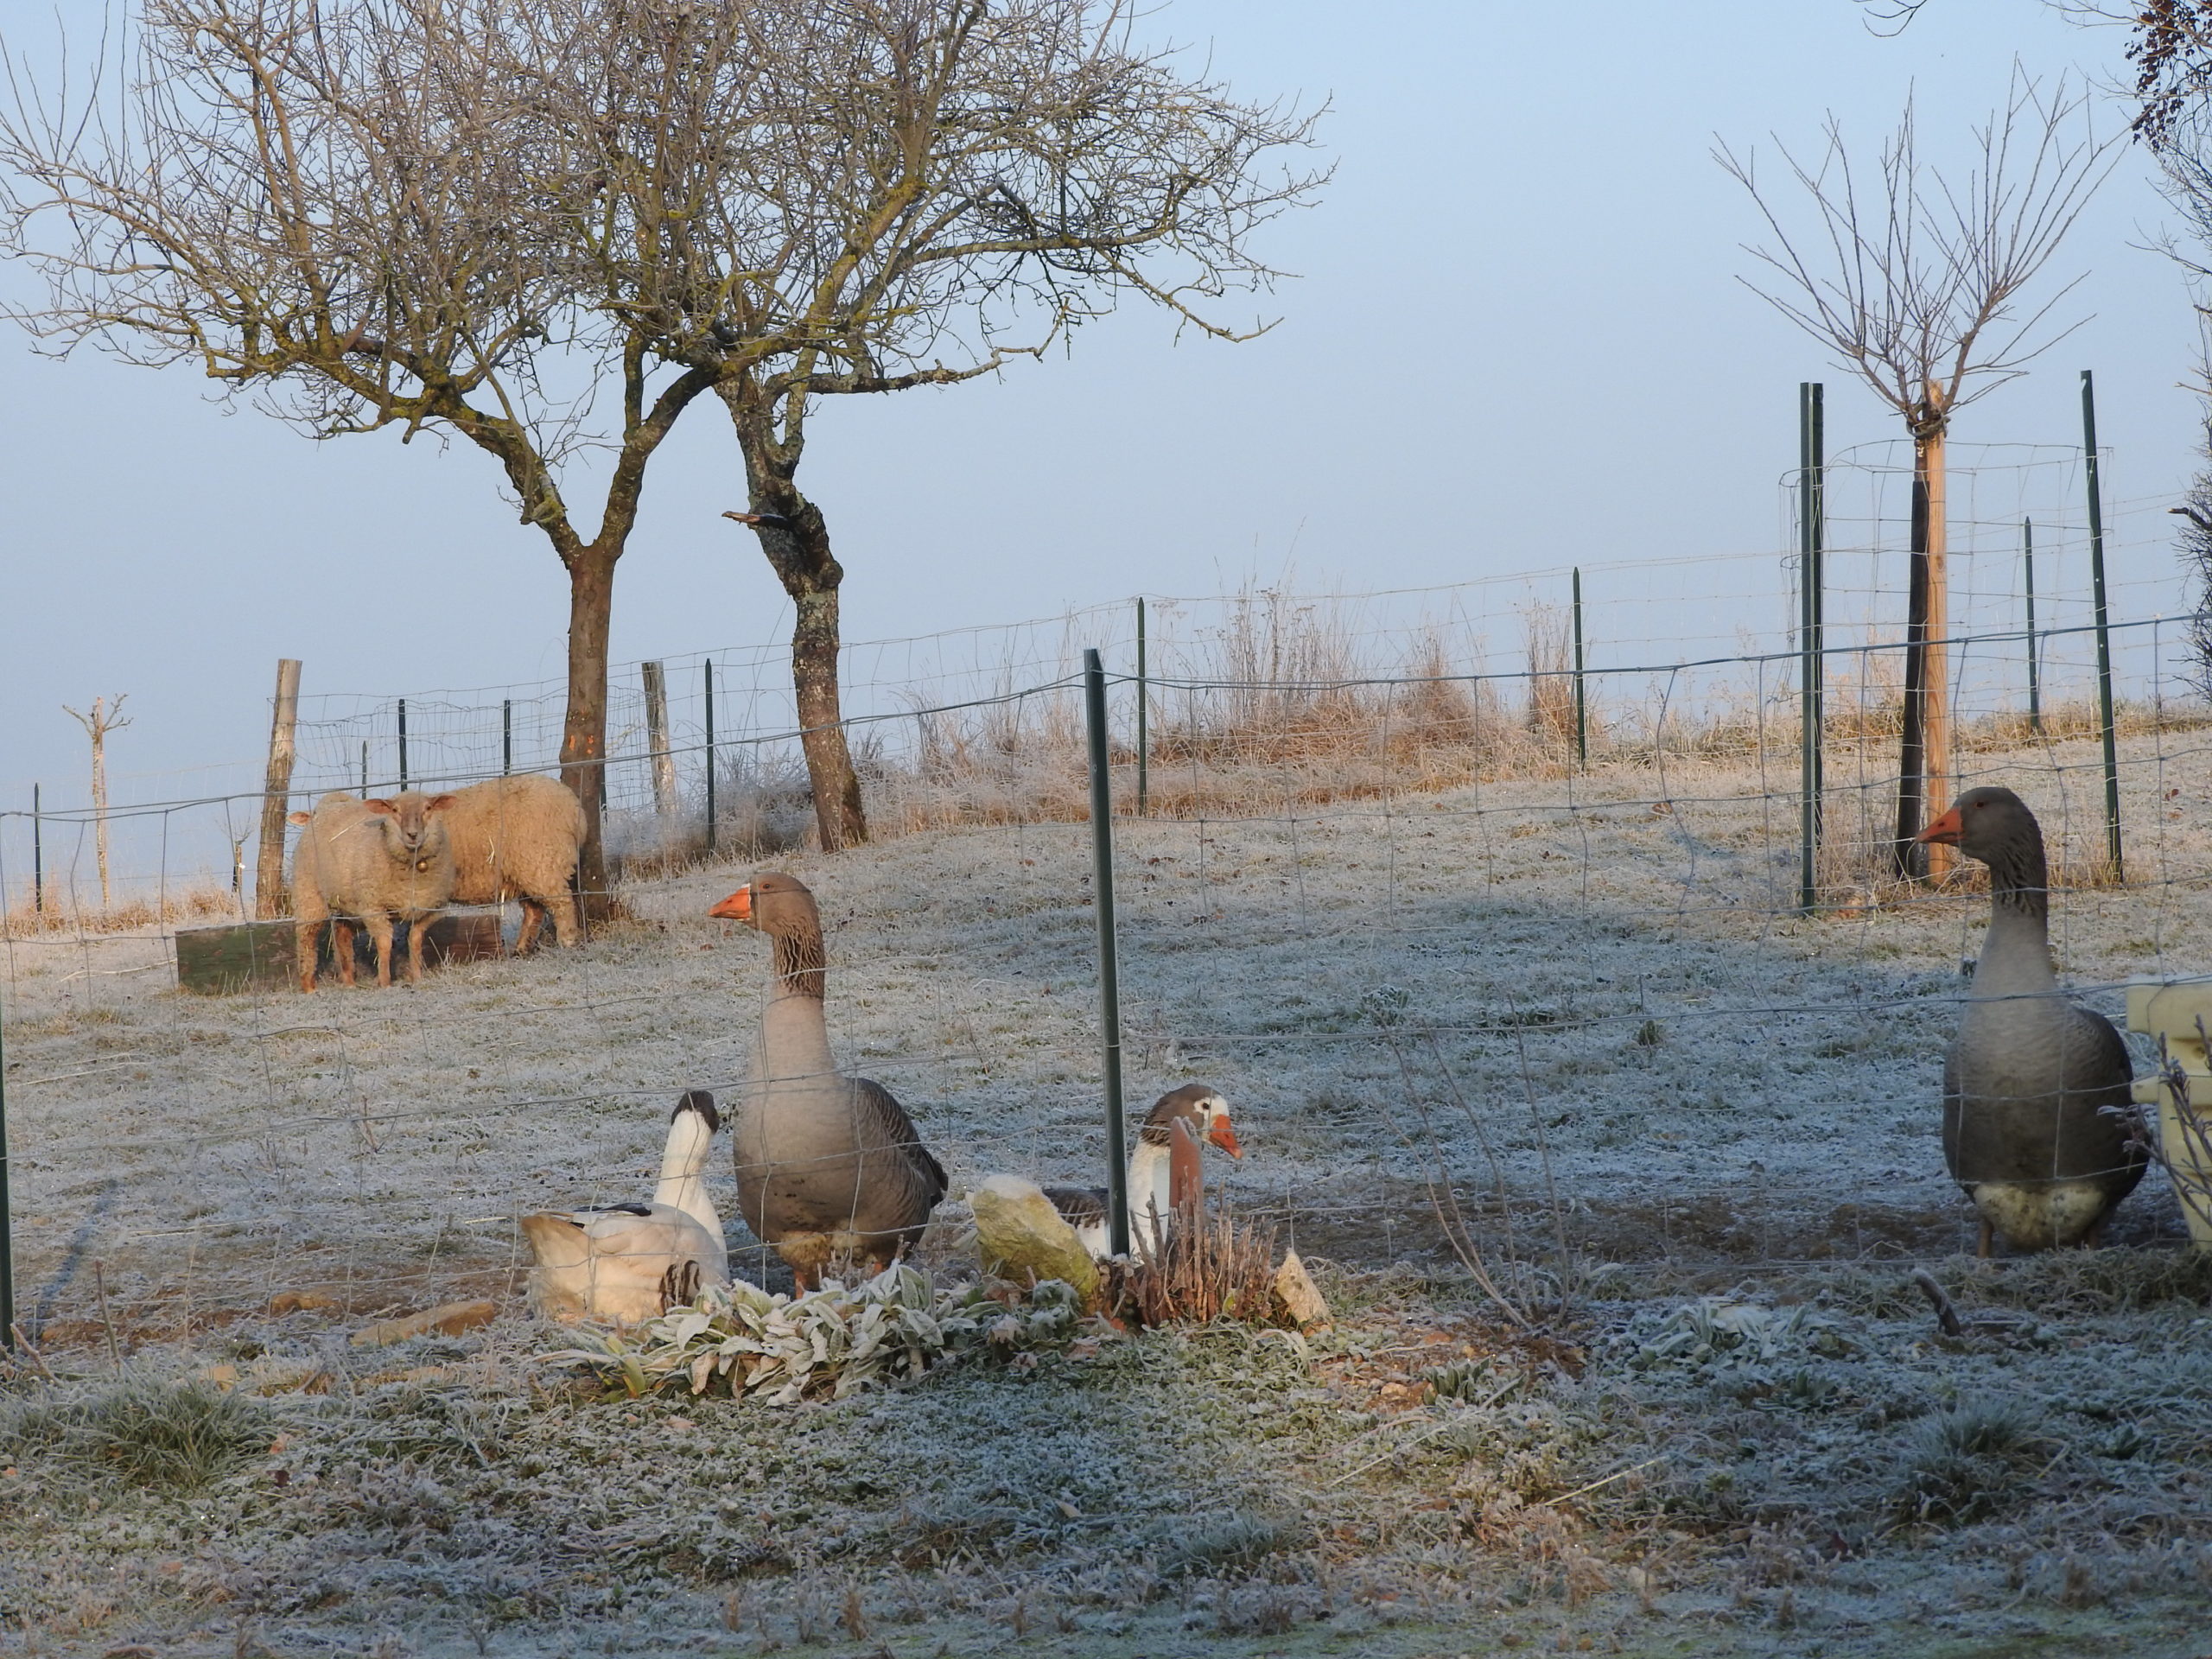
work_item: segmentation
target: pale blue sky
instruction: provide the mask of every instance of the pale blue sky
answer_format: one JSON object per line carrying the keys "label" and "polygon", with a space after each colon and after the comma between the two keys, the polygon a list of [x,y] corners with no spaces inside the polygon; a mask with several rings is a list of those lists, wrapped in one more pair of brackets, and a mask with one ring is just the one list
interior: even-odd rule
{"label": "pale blue sky", "polygon": [[[2074,28],[2035,0],[1939,0],[1898,38],[1875,36],[1851,0],[1703,0],[1698,4],[1319,3],[1319,0],[1171,0],[1153,26],[1197,43],[1240,92],[1334,100],[1323,135],[1340,168],[1320,207],[1277,224],[1264,246],[1301,276],[1268,302],[1281,327],[1240,347],[1185,339],[1141,307],[1084,331],[1073,357],[1009,370],[1002,382],[830,407],[819,419],[803,476],[846,563],[845,625],[855,639],[1035,615],[1136,592],[1201,593],[1294,563],[1311,583],[1395,587],[1635,556],[1776,549],[1776,477],[1794,463],[1796,383],[1826,380],[1832,444],[1895,436],[1896,421],[1738,284],[1751,206],[1708,157],[1714,134],[1764,149],[1770,129],[1809,146],[1830,107],[1872,147],[1916,81],[1927,155],[1961,155],[1967,124],[2001,98],[2014,54],[2034,73],[2118,70],[2121,35]],[[0,336],[0,439],[9,509],[0,805],[22,807],[34,777],[73,799],[83,790],[83,735],[59,706],[126,690],[137,723],[115,740],[121,797],[171,794],[157,772],[256,755],[276,657],[302,656],[308,691],[398,692],[555,676],[562,667],[566,584],[543,537],[517,525],[480,452],[387,434],[314,444],[262,415],[213,404],[195,373],[123,368],[90,351],[56,365]],[[2126,156],[2053,269],[2090,273],[2071,304],[2095,318],[2022,381],[1961,417],[1960,440],[2075,441],[2078,368],[2094,367],[2120,493],[2139,499],[2184,486],[2199,431],[2193,315],[2179,271],[2141,244],[2166,218],[2139,152]],[[780,594],[751,540],[716,516],[743,493],[728,428],[703,404],[660,457],[617,590],[617,658],[773,639],[788,624]],[[2164,545],[2144,545],[2124,577],[2165,570]],[[89,19],[99,0],[60,0],[65,19]]]}

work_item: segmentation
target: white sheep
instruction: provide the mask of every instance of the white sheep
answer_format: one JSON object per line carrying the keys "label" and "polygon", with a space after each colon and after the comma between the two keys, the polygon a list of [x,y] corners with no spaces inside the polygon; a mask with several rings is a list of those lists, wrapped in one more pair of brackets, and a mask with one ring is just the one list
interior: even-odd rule
{"label": "white sheep", "polygon": [[454,885],[454,861],[444,818],[455,797],[411,792],[359,801],[341,791],[325,795],[311,813],[292,812],[289,821],[307,825],[295,852],[292,886],[296,957],[303,993],[316,989],[318,936],[325,920],[333,924],[334,950],[344,985],[354,984],[353,930],[357,921],[366,925],[377,950],[378,987],[390,986],[395,918],[410,923],[409,978],[420,982],[423,940],[432,919],[450,901]]}
{"label": "white sheep", "polygon": [[556,778],[521,773],[490,779],[455,791],[443,817],[455,864],[454,901],[471,904],[500,904],[517,899],[524,912],[516,950],[527,952],[550,915],[556,925],[558,944],[564,947],[579,942],[578,911],[572,887],[586,830],[584,810],[574,792]]}

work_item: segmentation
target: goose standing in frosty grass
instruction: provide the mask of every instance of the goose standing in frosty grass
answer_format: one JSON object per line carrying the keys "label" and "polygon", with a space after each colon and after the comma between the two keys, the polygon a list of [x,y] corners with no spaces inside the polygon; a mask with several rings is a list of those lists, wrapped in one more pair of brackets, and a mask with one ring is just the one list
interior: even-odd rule
{"label": "goose standing in frosty grass", "polygon": [[830,1052],[826,1025],[826,957],[817,902],[804,885],[788,874],[764,874],[711,907],[709,915],[743,923],[771,939],[773,969],[753,1044],[748,1080],[732,1127],[741,1212],[753,1233],[791,1264],[799,1290],[814,1288],[830,1261],[842,1255],[864,1257],[879,1270],[917,1243],[948,1185],[944,1173],[897,1099],[877,1082],[841,1075]]}
{"label": "goose standing in frosty grass", "polygon": [[[1157,1253],[1174,1210],[1171,1176],[1173,1124],[1183,1121],[1196,1138],[1241,1160],[1242,1153],[1224,1097],[1210,1085],[1192,1083],[1164,1094],[1147,1113],[1129,1160],[1127,1186],[1132,1247],[1144,1253]],[[1104,1260],[1109,1254],[1109,1193],[1103,1189],[1053,1185],[1042,1190],[1095,1259]]]}
{"label": "goose standing in frosty grass", "polygon": [[1945,1063],[1943,1143],[1947,1166],[1980,1212],[1979,1255],[1990,1255],[1993,1235],[2028,1251],[2099,1242],[2107,1217],[2138,1183],[2145,1168],[2146,1149],[2132,1140],[2121,1111],[2131,1100],[2132,1064],[2124,1041],[2108,1019],[2068,999],[2059,988],[2049,949],[2047,868],[2040,827],[2030,809],[2009,789],[1982,786],[1966,792],[1917,839],[1955,847],[1990,868],[1993,914],[1962,1017]]}
{"label": "goose standing in frosty grass", "polygon": [[719,1120],[712,1094],[694,1089],[683,1096],[671,1115],[655,1201],[526,1215],[520,1224],[535,1260],[533,1294],[540,1311],[567,1321],[594,1317],[632,1324],[658,1316],[672,1306],[695,1301],[704,1285],[726,1286],[729,1278],[721,1223],[706,1192],[702,1173]]}

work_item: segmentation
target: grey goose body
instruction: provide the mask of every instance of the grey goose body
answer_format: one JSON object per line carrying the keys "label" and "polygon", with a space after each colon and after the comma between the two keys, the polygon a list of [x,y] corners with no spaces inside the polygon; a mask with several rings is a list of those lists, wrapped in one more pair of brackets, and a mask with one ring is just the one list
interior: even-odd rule
{"label": "grey goose body", "polygon": [[830,1049],[825,1014],[825,959],[818,913],[812,894],[792,876],[775,873],[761,876],[713,906],[710,915],[743,922],[771,938],[775,966],[732,1131],[741,1212],[752,1230],[791,1264],[799,1287],[810,1287],[833,1257],[853,1255],[883,1266],[917,1243],[948,1185],[945,1175],[899,1102],[880,1084],[840,1074]]}
{"label": "grey goose body", "polygon": [[1981,1217],[1981,1253],[1987,1255],[1994,1234],[2018,1249],[2036,1250],[2095,1241],[2108,1215],[2140,1180],[2146,1157],[2116,1110],[2130,1100],[2133,1066],[2125,1043],[2108,1019],[2068,999],[2058,984],[2049,950],[2047,868],[2040,829],[2031,810],[2010,790],[1987,786],[1966,792],[1920,839],[1953,846],[1990,867],[1993,916],[1960,1024],[1945,1060],[1942,1140],[1948,1169],[1974,1203]]}

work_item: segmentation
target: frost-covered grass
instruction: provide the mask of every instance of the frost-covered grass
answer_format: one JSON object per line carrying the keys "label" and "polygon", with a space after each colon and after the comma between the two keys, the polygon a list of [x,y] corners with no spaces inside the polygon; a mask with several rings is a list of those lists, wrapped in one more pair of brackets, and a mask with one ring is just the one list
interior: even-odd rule
{"label": "frost-covered grass", "polygon": [[[520,1651],[821,1645],[836,1652],[1449,1652],[1580,1641],[1632,1652],[2002,1652],[2006,1641],[2194,1654],[2183,1611],[2206,1592],[2212,1285],[2156,1174],[2127,1203],[2110,1251],[1980,1265],[1936,1142],[1936,1071],[1986,899],[1874,893],[1818,921],[1796,917],[1789,768],[1674,761],[1567,777],[1120,827],[1120,900],[1132,1096],[1203,1077],[1227,1095],[1249,1156],[1209,1173],[1325,1269],[1339,1325],[1306,1346],[1233,1327],[1118,1340],[1020,1372],[959,1369],[903,1389],[789,1408],[659,1397],[611,1407],[535,1359],[572,1341],[520,1313],[512,1215],[540,1205],[644,1196],[676,1092],[740,1077],[766,951],[703,912],[749,866],[635,884],[628,922],[581,952],[449,969],[419,988],[199,999],[173,990],[158,937],[10,943],[3,987],[21,1303],[54,1378],[20,1372],[1,1416],[0,1626],[48,1649]],[[793,855],[830,926],[832,1029],[849,1063],[900,1095],[962,1190],[992,1171],[1096,1180],[1099,1155],[1087,830],[1019,823],[913,835],[840,859]],[[2111,1013],[2129,974],[2211,970],[2212,778],[2196,733],[2129,740],[2130,887],[2069,889],[2054,906],[2063,969]],[[187,1491],[105,1467],[60,1424],[140,1421],[115,1400],[231,1363],[266,1439]],[[2073,741],[1975,763],[2022,788],[2082,869],[2101,830],[2093,744]],[[509,1310],[484,1331],[372,1351],[344,1341],[372,1313],[487,1294]],[[1441,1180],[1496,1281],[1535,1323],[1520,1327],[1461,1270],[1429,1198]],[[1945,1342],[1907,1274],[1929,1265],[1969,1324]],[[925,1253],[944,1272],[963,1257],[957,1203]]]}

